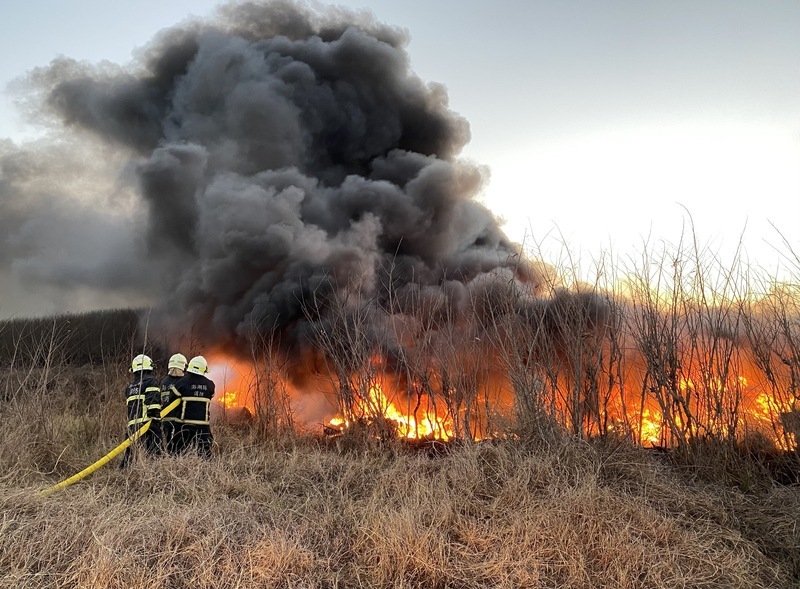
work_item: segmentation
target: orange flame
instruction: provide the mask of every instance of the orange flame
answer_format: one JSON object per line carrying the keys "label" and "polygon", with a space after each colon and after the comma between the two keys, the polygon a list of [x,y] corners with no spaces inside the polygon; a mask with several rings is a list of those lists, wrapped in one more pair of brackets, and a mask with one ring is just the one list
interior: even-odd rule
{"label": "orange flame", "polygon": [[252,411],[254,409],[255,401],[252,391],[251,381],[254,369],[250,363],[236,360],[220,352],[213,352],[208,355],[209,371],[208,376],[215,382],[217,393],[214,400],[226,409],[246,408]]}
{"label": "orange flame", "polygon": [[[641,383],[648,382],[641,361],[631,361],[623,377],[606,391],[600,413],[592,425],[585,419],[583,428],[586,435],[596,435],[601,431],[626,435],[645,446],[673,445],[677,439],[708,436],[733,436],[740,438],[750,432],[759,431],[771,440],[777,449],[790,450],[797,445],[795,432],[784,430],[780,416],[797,410],[795,400],[789,392],[778,390],[774,380],[767,382],[757,367],[741,359],[725,378],[709,373],[708,364],[699,358],[680,369],[671,393],[668,384],[658,383],[658,388],[642,391]],[[409,398],[408,387],[400,384],[383,367],[379,357],[371,365],[375,371],[371,382],[346,416],[336,413],[332,404],[338,397],[334,378],[320,377],[301,391],[289,386],[293,409],[304,411],[308,425],[321,416],[327,432],[345,432],[355,421],[368,422],[380,419],[390,423],[395,436],[409,440],[450,440],[459,435],[476,438],[507,433],[493,425],[485,434],[480,427],[456,427],[453,420],[460,418],[443,399],[458,396],[458,392],[449,388],[422,394],[414,393],[414,403],[405,400]],[[250,362],[232,359],[221,353],[209,354],[212,378],[220,392],[216,400],[226,409],[247,408],[252,411],[258,402],[252,381],[257,370]],[[491,409],[510,418],[514,403],[513,387],[507,375],[494,372],[479,388],[486,392],[478,392],[480,401],[471,406],[475,414]],[[559,376],[557,381],[550,383],[550,403],[556,417],[566,425],[575,418],[569,405],[576,403],[570,396],[568,384]]]}
{"label": "orange flame", "polygon": [[[451,420],[445,416],[439,417],[435,412],[428,409],[413,411],[407,413],[400,410],[383,392],[383,386],[378,382],[369,387],[368,397],[357,409],[359,416],[377,415],[395,424],[398,437],[411,440],[426,439],[433,439],[446,441],[454,437]],[[329,421],[328,425],[343,432],[351,425],[350,421],[338,415]]]}

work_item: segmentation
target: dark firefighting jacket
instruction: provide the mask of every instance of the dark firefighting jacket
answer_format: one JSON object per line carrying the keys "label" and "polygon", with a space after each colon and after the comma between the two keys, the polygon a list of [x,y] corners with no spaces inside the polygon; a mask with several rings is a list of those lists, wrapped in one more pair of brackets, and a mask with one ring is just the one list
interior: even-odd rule
{"label": "dark firefighting jacket", "polygon": [[215,384],[205,376],[192,373],[187,373],[174,384],[176,390],[181,399],[181,403],[179,407],[178,420],[181,424],[196,425],[208,425],[210,421],[210,403],[215,391]]}
{"label": "dark firefighting jacket", "polygon": [[160,420],[161,398],[161,389],[159,381],[155,378],[152,371],[138,371],[133,373],[132,379],[126,390],[126,397],[128,420],[128,426],[133,429],[137,429],[149,420]]}
{"label": "dark firefighting jacket", "polygon": [[[175,385],[184,377],[168,375],[161,380],[161,405],[162,409],[166,407],[181,396]],[[180,421],[181,407],[180,405],[161,419],[165,422],[175,422]]]}

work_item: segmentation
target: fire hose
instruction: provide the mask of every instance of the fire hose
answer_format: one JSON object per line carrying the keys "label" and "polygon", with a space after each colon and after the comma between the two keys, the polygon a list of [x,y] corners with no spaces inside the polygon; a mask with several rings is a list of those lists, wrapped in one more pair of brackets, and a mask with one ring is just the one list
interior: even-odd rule
{"label": "fire hose", "polygon": [[[153,420],[148,420],[135,432],[128,437],[121,443],[104,456],[86,468],[54,485],[39,492],[38,496],[46,496],[56,491],[64,488],[82,479],[91,474],[109,462],[136,441],[148,431]],[[159,412],[161,418],[166,416],[176,407],[180,404],[181,399],[176,399]]]}

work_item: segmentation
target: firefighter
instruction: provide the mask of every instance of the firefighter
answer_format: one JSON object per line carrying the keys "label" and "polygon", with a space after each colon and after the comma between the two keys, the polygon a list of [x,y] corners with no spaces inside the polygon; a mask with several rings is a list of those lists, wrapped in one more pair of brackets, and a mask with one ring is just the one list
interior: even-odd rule
{"label": "firefighter", "polygon": [[[156,456],[161,454],[160,391],[160,384],[154,375],[152,360],[146,355],[140,354],[133,358],[130,369],[131,380],[126,389],[126,398],[129,434],[133,434],[148,422],[151,422],[148,431],[138,439],[138,443],[148,455]],[[121,468],[125,468],[129,464],[133,454],[131,445],[126,450],[122,461]]]}
{"label": "firefighter", "polygon": [[[185,375],[185,371],[187,364],[187,359],[183,354],[177,353],[170,357],[168,364],[168,373],[161,382],[161,405],[162,409],[166,407],[180,396],[174,385]],[[180,446],[177,434],[178,425],[180,420],[180,405],[162,418],[162,434],[164,441],[166,451],[170,454],[177,454]]]}
{"label": "firefighter", "polygon": [[213,438],[210,426],[210,403],[215,391],[215,386],[213,381],[206,377],[209,370],[206,360],[203,356],[195,356],[190,360],[186,369],[186,375],[175,384],[177,394],[181,397],[179,429],[180,452],[186,451],[194,447],[200,456],[207,459],[211,459]]}

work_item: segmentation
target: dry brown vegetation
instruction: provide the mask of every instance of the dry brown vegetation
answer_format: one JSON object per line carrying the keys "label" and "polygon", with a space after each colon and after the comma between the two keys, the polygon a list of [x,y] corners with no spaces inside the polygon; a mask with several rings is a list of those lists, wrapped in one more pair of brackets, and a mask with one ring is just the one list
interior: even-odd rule
{"label": "dry brown vegetation", "polygon": [[[631,266],[624,281],[608,276],[605,264],[598,264],[593,283],[582,282],[555,268],[547,274],[551,280],[533,294],[503,273],[471,284],[458,312],[445,297],[433,300],[390,292],[382,299],[327,298],[308,302],[308,315],[326,318],[315,324],[316,346],[325,353],[322,363],[328,376],[327,391],[346,420],[381,423],[389,403],[419,419],[431,415],[454,437],[472,439],[517,433],[533,421],[537,430],[549,423],[580,438],[627,438],[637,444],[672,448],[684,453],[747,449],[764,457],[797,447],[800,400],[800,261],[791,249],[785,259],[796,271],[780,283],[738,258],[727,264],[690,243],[647,252]],[[386,397],[375,400],[376,388]]]}
{"label": "dry brown vegetation", "polygon": [[[389,360],[363,334],[369,307],[342,306],[315,337],[326,356],[328,375],[318,381],[334,392],[341,413],[368,425],[333,438],[302,433],[293,420],[281,355],[254,355],[256,420],[241,426],[217,424],[215,458],[208,463],[192,457],[137,461],[132,469],[121,473],[114,463],[78,484],[46,497],[36,493],[95,461],[123,438],[127,354],[139,345],[135,329],[117,339],[117,352],[98,354],[91,346],[69,355],[75,342],[98,341],[72,317],[70,329],[90,336],[70,340],[61,319],[0,324],[10,368],[0,378],[0,588],[408,587],[433,588],[532,587],[597,588],[786,588],[800,586],[800,463],[791,434],[781,427],[780,413],[800,399],[800,329],[797,280],[775,286],[737,265],[710,268],[678,251],[644,259],[627,284],[583,286],[555,292],[552,304],[530,304],[497,284],[489,306],[485,296],[474,299],[470,323],[453,319],[446,308],[422,310],[431,322],[425,330],[391,333],[395,340],[416,339]],[[381,378],[396,403],[414,409],[427,404],[452,426],[453,441],[406,443],[385,434],[393,431],[369,393]],[[754,391],[772,400],[753,414]],[[386,381],[386,371],[401,366],[404,374]],[[487,432],[495,435],[479,443],[472,438]],[[93,313],[93,326],[110,324]]]}
{"label": "dry brown vegetation", "polygon": [[5,406],[0,443],[2,526],[0,537],[0,587],[120,587],[616,587],[794,587],[800,580],[800,489],[765,481],[747,493],[724,485],[696,481],[687,471],[658,455],[625,443],[586,443],[567,436],[453,445],[438,453],[413,451],[399,443],[337,451],[310,437],[258,438],[256,428],[217,427],[218,453],[210,463],[191,457],[154,461],[141,458],[130,471],[120,472],[113,464],[84,482],[43,498],[35,492],[101,456],[121,436],[121,402],[91,403],[78,390],[103,383],[118,389],[121,381],[102,374],[65,373],[60,375],[58,391],[34,392]]}

